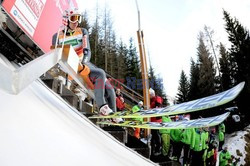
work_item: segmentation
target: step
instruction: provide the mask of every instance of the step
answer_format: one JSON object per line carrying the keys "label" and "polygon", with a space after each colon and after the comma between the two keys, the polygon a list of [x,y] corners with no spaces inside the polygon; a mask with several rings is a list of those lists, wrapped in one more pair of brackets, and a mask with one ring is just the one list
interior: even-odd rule
{"label": "step", "polygon": [[127,142],[127,131],[120,127],[116,126],[108,126],[101,128],[109,133],[115,138],[119,141],[123,143],[124,144],[128,143]]}
{"label": "step", "polygon": [[62,88],[62,92],[61,97],[67,101],[70,105],[76,108],[78,108],[78,99],[77,95],[76,95],[71,91],[64,86]]}
{"label": "step", "polygon": [[147,158],[151,157],[150,156],[150,152],[149,154],[150,151],[148,145],[144,143],[135,137],[131,135],[128,135],[128,140],[126,144],[125,145],[130,148],[136,151],[143,156]]}

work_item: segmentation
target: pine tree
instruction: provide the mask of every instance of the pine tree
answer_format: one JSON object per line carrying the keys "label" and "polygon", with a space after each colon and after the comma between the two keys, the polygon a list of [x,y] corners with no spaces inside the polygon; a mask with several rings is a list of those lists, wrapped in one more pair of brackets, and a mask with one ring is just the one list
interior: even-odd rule
{"label": "pine tree", "polygon": [[100,37],[101,29],[99,25],[99,21],[98,6],[96,8],[96,17],[94,25],[91,28],[91,32],[89,36],[90,36],[89,38],[91,50],[91,54],[92,54],[91,58],[91,62],[98,66],[97,62],[98,60],[98,56],[97,51],[98,53],[98,48]]}
{"label": "pine tree", "polygon": [[118,47],[117,64],[118,65],[117,72],[117,78],[121,80],[123,82],[125,79],[128,69],[127,63],[125,62],[127,62],[126,58],[127,58],[128,51],[125,44],[121,40],[119,44],[118,43]]}
{"label": "pine tree", "polygon": [[117,72],[118,68],[118,57],[117,53],[118,54],[117,50],[116,37],[115,33],[113,31],[111,38],[110,37],[109,48],[109,56],[108,67],[109,65],[108,69],[108,73],[114,77],[117,78],[118,74]]}
{"label": "pine tree", "polygon": [[242,81],[247,81],[248,85],[250,84],[250,40],[249,31],[244,28],[239,22],[236,18],[232,19],[229,14],[225,11],[223,11],[224,17],[225,22],[226,20],[226,30],[229,36],[228,35],[229,40],[231,43],[230,54],[232,66],[232,75],[236,83],[238,83]]}
{"label": "pine tree", "polygon": [[220,65],[221,78],[222,88],[225,90],[230,89],[228,88],[232,87],[232,83],[230,75],[230,67],[229,54],[226,50],[226,49],[222,43],[220,43],[220,53],[221,57],[219,61]]}
{"label": "pine tree", "polygon": [[90,30],[90,26],[88,16],[87,11],[85,11],[82,16],[82,20],[79,26],[84,28],[87,29],[88,32]]}
{"label": "pine tree", "polygon": [[163,105],[165,106],[169,105],[166,93],[165,94],[165,90],[163,84],[163,80],[160,76],[156,76],[155,73],[155,72],[151,64],[150,63],[149,74],[148,78],[149,80],[149,84],[150,88],[154,89],[156,94],[157,95],[161,97],[162,97],[163,101]]}
{"label": "pine tree", "polygon": [[149,82],[149,84],[150,88],[154,89],[156,94],[160,96],[164,95],[163,94],[163,86],[161,78],[159,78],[155,75],[155,71],[150,63],[149,74],[149,78],[148,76]]}
{"label": "pine tree", "polygon": [[177,103],[180,103],[188,101],[189,88],[189,84],[188,79],[184,71],[182,70],[180,77],[178,90],[177,94],[177,98],[176,96],[177,100],[176,99]]}
{"label": "pine tree", "polygon": [[190,81],[189,86],[190,84],[189,91],[188,100],[193,100],[198,98],[199,96],[199,91],[198,87],[199,75],[200,71],[199,66],[197,63],[196,64],[192,58],[191,59],[190,75]]}
{"label": "pine tree", "polygon": [[200,70],[198,83],[199,91],[199,97],[203,97],[214,94],[215,92],[215,71],[214,67],[213,58],[211,57],[209,52],[203,40],[203,33],[201,32],[199,36],[199,45],[197,49],[198,51],[198,61]]}
{"label": "pine tree", "polygon": [[155,86],[155,84],[156,78],[154,70],[151,64],[150,63],[149,72],[149,78],[148,76],[149,81],[149,85],[153,90]]}
{"label": "pine tree", "polygon": [[128,85],[133,89],[140,93],[142,93],[143,86],[142,85],[141,79],[142,79],[141,75],[139,59],[137,53],[136,48],[133,42],[133,40],[131,37],[129,41],[129,46],[128,51],[127,58],[126,58],[128,66],[128,71],[126,75],[126,79],[127,85]]}
{"label": "pine tree", "polygon": [[[162,96],[163,102],[163,106],[168,106],[169,104],[167,96],[165,92],[164,85],[163,87],[160,92],[159,91],[161,98]],[[160,77],[160,79],[161,79],[161,78]]]}
{"label": "pine tree", "polygon": [[245,88],[241,94],[237,99],[237,104],[239,108],[239,110],[247,116],[249,117],[250,115],[250,108],[249,101],[248,101],[250,97],[250,40],[249,31],[244,28],[236,18],[231,18],[229,14],[225,11],[223,11],[224,17],[225,23],[226,21],[226,26],[225,28],[229,36],[228,37],[229,41],[231,42],[231,46],[229,54],[230,58],[231,70],[231,75],[233,79],[233,83],[235,84],[245,80],[246,83]]}
{"label": "pine tree", "polygon": [[103,69],[104,71],[105,69],[105,43],[103,39],[100,39],[97,46],[96,55],[97,55],[96,58],[96,66]]}

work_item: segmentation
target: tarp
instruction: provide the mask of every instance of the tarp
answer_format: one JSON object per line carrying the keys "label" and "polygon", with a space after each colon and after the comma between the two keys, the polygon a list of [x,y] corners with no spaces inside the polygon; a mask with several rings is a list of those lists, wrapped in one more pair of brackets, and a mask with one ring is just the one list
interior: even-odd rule
{"label": "tarp", "polygon": [[141,165],[145,166],[154,164],[149,160],[141,156],[137,153],[126,147],[110,135],[95,125],[64,101],[61,97],[50,90],[38,79],[17,95],[12,95],[0,90],[0,166],[12,166],[16,165],[25,166],[59,166],[108,165],[127,165]]}

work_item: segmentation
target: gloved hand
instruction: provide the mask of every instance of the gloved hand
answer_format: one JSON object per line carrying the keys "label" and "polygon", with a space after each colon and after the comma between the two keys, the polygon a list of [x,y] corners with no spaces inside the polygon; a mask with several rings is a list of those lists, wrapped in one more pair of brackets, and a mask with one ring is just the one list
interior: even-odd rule
{"label": "gloved hand", "polygon": [[84,76],[88,76],[90,72],[90,70],[88,66],[86,65],[82,65],[82,66],[78,68],[80,75]]}
{"label": "gloved hand", "polygon": [[89,62],[90,59],[88,58],[90,58],[89,53],[89,49],[85,48],[83,50],[84,57],[83,55],[82,64],[87,64],[85,63]]}
{"label": "gloved hand", "polygon": [[82,67],[81,65],[79,69],[78,67],[79,73],[82,77],[84,81],[87,85],[87,88],[89,88],[93,90],[94,88],[94,86],[89,77],[90,70],[88,66],[87,65],[83,65]]}
{"label": "gloved hand", "polygon": [[88,55],[88,51],[90,51],[86,48],[84,48],[83,51],[84,55]]}

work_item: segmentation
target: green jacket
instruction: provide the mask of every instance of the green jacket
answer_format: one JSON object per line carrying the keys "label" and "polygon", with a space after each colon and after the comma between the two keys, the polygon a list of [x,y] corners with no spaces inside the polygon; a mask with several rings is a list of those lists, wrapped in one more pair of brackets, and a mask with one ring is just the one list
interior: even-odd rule
{"label": "green jacket", "polygon": [[221,123],[219,126],[219,131],[223,131],[221,132],[225,133],[225,127],[224,123]]}
{"label": "green jacket", "polygon": [[193,149],[195,151],[200,151],[202,150],[204,146],[203,144],[205,141],[204,142],[205,136],[205,134],[199,133],[201,132],[196,130],[193,134],[192,139],[191,145],[191,149]]}
{"label": "green jacket", "polygon": [[171,129],[170,132],[171,139],[175,142],[177,142],[181,141],[181,135],[183,130],[181,129]]}
{"label": "green jacket", "polygon": [[209,133],[207,131],[203,131],[202,134],[203,139],[202,142],[203,140],[202,145],[202,149],[207,149],[208,147]]}
{"label": "green jacket", "polygon": [[[134,113],[140,111],[142,109],[137,105],[136,105],[132,107],[132,112]],[[133,118],[133,120],[137,121],[141,121],[142,123],[143,119],[144,118]]]}
{"label": "green jacket", "polygon": [[181,141],[186,144],[191,145],[192,137],[192,136],[195,131],[195,129],[193,128],[188,129],[190,128],[186,129],[185,129],[181,135]]}
{"label": "green jacket", "polygon": [[223,132],[221,131],[219,131],[219,141],[224,141],[225,137]]}
{"label": "green jacket", "polygon": [[213,156],[214,154],[214,149],[210,149],[212,150],[208,150],[207,154],[207,158],[209,158]]}
{"label": "green jacket", "polygon": [[224,150],[220,153],[219,158],[219,166],[226,166],[228,164],[228,160],[231,159],[231,156],[228,150],[226,153]]}
{"label": "green jacket", "polygon": [[[167,116],[163,116],[162,118],[162,122],[172,122],[171,118]],[[161,134],[170,134],[170,129],[161,129],[159,130]]]}

